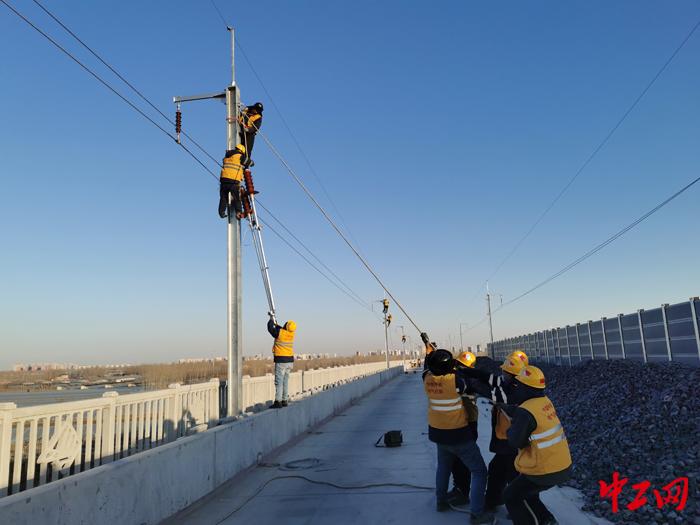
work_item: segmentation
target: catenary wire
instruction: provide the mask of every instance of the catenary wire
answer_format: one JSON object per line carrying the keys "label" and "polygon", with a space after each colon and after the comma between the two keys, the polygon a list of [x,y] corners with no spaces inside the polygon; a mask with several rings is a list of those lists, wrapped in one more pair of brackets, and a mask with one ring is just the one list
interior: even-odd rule
{"label": "catenary wire", "polygon": [[368,305],[355,297],[343,288],[319,268],[307,257],[285,238],[282,234],[277,231],[266,221],[258,215],[258,220],[269,230],[273,233],[298,255],[312,268],[318,273],[328,280],[332,284],[351,299],[365,309],[372,311]]}
{"label": "catenary wire", "polygon": [[[292,130],[280,109],[256,69],[238,38],[234,35],[235,41],[245,61],[278,115],[280,120],[292,139],[296,147],[333,208],[348,234],[355,244],[359,249],[359,244],[347,224],[346,220],[328,191],[322,180],[313,166],[308,156],[302,147],[295,134]],[[229,29],[230,27],[221,11],[214,0],[209,0],[226,28]]]}
{"label": "catenary wire", "polygon": [[129,106],[153,125],[170,138],[186,152],[203,168],[216,179],[218,180],[217,176],[190,150],[182,144],[177,143],[176,138],[131,101],[113,87],[106,81],[77,58],[45,32],[37,26],[5,0],[0,0],[5,6],[62,52]]}
{"label": "catenary wire", "polygon": [[[482,284],[480,288],[493,278],[517,251],[524,242],[533,232],[551,210],[609,141],[616,132],[635,108],[672,62],[700,26],[700,21],[699,19],[685,37],[634,100],[605,136],[588,156],[583,163],[525,233],[508,253],[504,259],[502,259],[495,269]],[[468,302],[472,302],[482,291],[478,290]]]}
{"label": "catenary wire", "polygon": [[278,159],[307,196],[318,209],[336,232],[348,246],[363,265],[394,302],[411,324],[420,332],[422,331],[406,310],[386,286],[378,275],[350,241],[311,192],[268,138],[267,136],[260,131],[257,132],[263,139],[272,152]]}
{"label": "catenary wire", "polygon": [[[113,73],[137,95],[159,114],[171,124],[175,126],[175,123],[139,90],[112,66],[107,62],[95,51],[89,46],[76,34],[69,28],[55,15],[37,0],[33,0],[34,3],[56,22],[78,42]],[[207,151],[191,136],[183,130],[182,134],[190,140],[195,146],[215,163],[220,166],[222,164]]]}
{"label": "catenary wire", "polygon": [[[105,80],[93,71],[52,38],[6,1],[0,0],[4,4],[15,14],[19,17],[66,55],[134,110],[165,134],[177,143],[174,136],[162,127],[128,99],[113,87]],[[167,117],[144,97],[133,85],[115,71],[71,31],[46,9],[45,11],[75,38],[88,49],[103,63],[108,67],[113,70],[116,75],[167,119]],[[178,144],[204,169],[218,181],[216,174],[210,169],[193,153],[184,145]],[[359,297],[349,296],[355,301],[362,306],[371,310]],[[283,225],[288,232],[299,242],[298,238],[292,234],[290,230]],[[211,158],[216,160],[200,146],[197,146],[201,149]],[[273,232],[279,236],[288,244],[287,240],[273,230]],[[313,254],[304,244],[304,248]],[[190,140],[196,144],[196,143],[190,136]],[[341,292],[348,293],[341,288]],[[320,272],[324,277],[329,278],[321,272]],[[43,8],[37,1],[36,3]],[[271,230],[273,229],[268,225]]]}
{"label": "catenary wire", "polygon": [[345,288],[354,296],[365,305],[368,303],[365,301],[330,268],[305,244],[278,218],[258,199],[256,197],[256,205],[258,205],[287,232],[287,234],[291,237],[300,245],[327,271]]}
{"label": "catenary wire", "polygon": [[494,311],[494,313],[515,302],[521,299],[557,278],[600,251],[607,246],[660,210],[700,181],[700,176],[690,182],[685,186],[644,214],[578,258],[570,263],[554,274],[516,297],[504,303]]}

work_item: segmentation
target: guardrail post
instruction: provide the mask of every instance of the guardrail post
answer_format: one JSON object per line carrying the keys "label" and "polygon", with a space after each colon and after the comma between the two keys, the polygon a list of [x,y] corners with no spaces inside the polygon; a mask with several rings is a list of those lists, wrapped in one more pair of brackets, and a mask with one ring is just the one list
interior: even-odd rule
{"label": "guardrail post", "polygon": [[668,356],[669,362],[672,361],[672,357],[670,340],[668,326],[668,322],[666,313],[666,309],[668,306],[668,304],[662,304],[661,308],[663,320],[665,335],[666,345]]}
{"label": "guardrail post", "polygon": [[643,359],[646,364],[648,361],[646,349],[645,336],[644,332],[642,314],[644,311],[643,309],[639,309],[637,313],[638,315],[638,325],[640,334],[640,338],[642,349]]}
{"label": "guardrail post", "polygon": [[693,323],[696,342],[698,353],[698,357],[700,360],[700,329],[697,312],[695,305],[695,301],[698,300],[698,297],[691,297],[689,301],[690,301],[691,310],[691,314],[693,318]]}
{"label": "guardrail post", "polygon": [[623,330],[621,320],[622,320],[623,314],[618,314],[618,322],[619,334],[620,338],[622,355],[622,359],[626,359],[625,345],[624,340]]}
{"label": "guardrail post", "polygon": [[[168,388],[174,390],[168,400],[170,404],[169,409],[169,417],[171,424],[170,432],[166,437],[166,441],[171,441],[177,439],[179,432],[181,416],[181,410],[182,404],[180,388],[182,386],[178,383],[173,383],[168,386]],[[168,420],[163,423],[167,426]]]}
{"label": "guardrail post", "polygon": [[113,391],[104,393],[102,397],[109,400],[109,404],[103,409],[102,418],[102,449],[101,454],[102,456],[100,464],[104,464],[113,461],[115,444],[116,403],[119,393]]}
{"label": "guardrail post", "polygon": [[208,419],[207,423],[209,428],[210,428],[216,425],[219,419],[219,412],[220,408],[219,405],[219,378],[211,378],[209,381],[210,385],[209,396],[209,408]]}
{"label": "guardrail post", "polygon": [[592,321],[590,320],[587,322],[588,328],[589,346],[591,354],[591,359],[595,361],[594,349],[593,351],[592,335],[591,331],[592,327]]}
{"label": "guardrail post", "polygon": [[601,325],[603,338],[605,357],[606,360],[609,360],[606,331],[605,323],[606,317],[602,317],[600,323],[601,321]]}
{"label": "guardrail post", "polygon": [[[12,436],[12,427],[13,411],[17,408],[16,403],[0,403],[0,492],[0,496],[6,496],[8,491],[8,483],[10,467]],[[19,480],[16,480],[16,485],[19,486]]]}

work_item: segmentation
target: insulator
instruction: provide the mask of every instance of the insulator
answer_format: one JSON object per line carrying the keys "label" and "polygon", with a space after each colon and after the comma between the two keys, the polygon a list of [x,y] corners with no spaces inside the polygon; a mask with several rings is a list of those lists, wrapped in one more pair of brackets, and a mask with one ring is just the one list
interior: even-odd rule
{"label": "insulator", "polygon": [[244,177],[246,189],[248,194],[252,195],[256,194],[254,187],[254,185],[252,175],[250,170],[246,169],[244,172]]}
{"label": "insulator", "polygon": [[248,195],[245,195],[242,202],[243,204],[243,209],[244,211],[243,216],[245,217],[249,216],[252,212],[252,209],[250,199]]}
{"label": "insulator", "polygon": [[182,115],[180,109],[176,111],[175,123],[175,127],[176,133],[180,134],[181,133]]}

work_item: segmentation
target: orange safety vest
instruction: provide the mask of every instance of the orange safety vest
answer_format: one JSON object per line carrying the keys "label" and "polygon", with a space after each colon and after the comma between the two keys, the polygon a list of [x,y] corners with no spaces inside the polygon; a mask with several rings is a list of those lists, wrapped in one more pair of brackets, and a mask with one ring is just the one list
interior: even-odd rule
{"label": "orange safety vest", "polygon": [[295,335],[295,332],[291,332],[283,328],[280,328],[279,333],[273,344],[273,354],[278,357],[290,357],[294,355],[293,348],[293,343]]}
{"label": "orange safety vest", "polygon": [[452,430],[467,427],[469,422],[466,410],[462,402],[462,399],[456,387],[456,381],[454,373],[439,376],[435,376],[431,373],[427,371],[424,381],[424,389],[427,395],[429,401],[428,410],[428,418],[429,426],[437,429],[446,430]]}
{"label": "orange safety vest", "polygon": [[559,472],[571,466],[572,461],[568,445],[563,428],[550,399],[546,397],[531,398],[519,406],[531,413],[537,422],[537,426],[530,436],[530,442],[528,446],[520,450],[515,461],[516,470],[522,474],[531,475],[541,475]]}
{"label": "orange safety vest", "polygon": [[[259,114],[255,114],[249,115],[246,113],[242,113],[239,117],[239,122],[246,128],[250,128],[254,123],[261,119],[262,116]],[[251,131],[256,132],[257,130],[257,126]],[[246,129],[246,131],[250,131],[248,130]]]}
{"label": "orange safety vest", "polygon": [[220,175],[220,179],[225,179],[237,181],[241,181],[243,178],[244,167],[241,161],[243,154],[239,152],[231,156],[223,159],[223,166]]}

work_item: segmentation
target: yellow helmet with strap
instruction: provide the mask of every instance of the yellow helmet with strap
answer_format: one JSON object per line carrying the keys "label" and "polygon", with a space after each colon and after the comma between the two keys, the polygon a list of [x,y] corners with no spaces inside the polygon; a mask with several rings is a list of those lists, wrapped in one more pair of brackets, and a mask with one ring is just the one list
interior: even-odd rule
{"label": "yellow helmet with strap", "polygon": [[507,357],[513,357],[518,359],[522,361],[524,365],[525,366],[529,365],[529,360],[527,355],[524,351],[520,350],[515,350]]}
{"label": "yellow helmet with strap", "polygon": [[500,368],[505,372],[515,375],[518,375],[525,366],[522,361],[511,356],[506,358]]}
{"label": "yellow helmet with strap", "polygon": [[463,366],[471,368],[474,366],[476,359],[475,355],[471,352],[466,351],[461,353],[455,360],[463,365]]}
{"label": "yellow helmet with strap", "polygon": [[528,366],[524,367],[516,377],[519,382],[528,386],[538,389],[545,389],[545,376],[540,368],[530,365]]}

